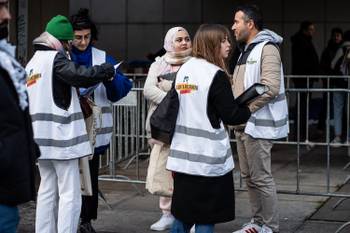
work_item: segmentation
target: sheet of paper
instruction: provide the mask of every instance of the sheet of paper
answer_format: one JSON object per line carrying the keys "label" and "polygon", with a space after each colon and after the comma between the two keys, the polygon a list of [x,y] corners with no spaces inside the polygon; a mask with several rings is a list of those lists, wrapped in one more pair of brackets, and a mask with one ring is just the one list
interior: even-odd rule
{"label": "sheet of paper", "polygon": [[121,61],[115,65],[114,66],[115,69],[117,70],[119,67],[123,62],[124,61]]}
{"label": "sheet of paper", "polygon": [[91,96],[96,88],[102,83],[99,83],[91,87],[87,88],[79,88],[80,95],[83,96]]}
{"label": "sheet of paper", "polygon": [[[92,94],[96,88],[100,85],[100,83],[96,85],[88,88],[79,88],[80,95],[83,96],[88,96],[92,95]],[[121,61],[115,65],[114,66],[115,69],[117,70],[123,62],[124,61]]]}

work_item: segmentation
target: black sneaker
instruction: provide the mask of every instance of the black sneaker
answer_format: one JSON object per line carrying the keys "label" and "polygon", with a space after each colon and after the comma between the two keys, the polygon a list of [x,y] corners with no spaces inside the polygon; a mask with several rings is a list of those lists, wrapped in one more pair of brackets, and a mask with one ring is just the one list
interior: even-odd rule
{"label": "black sneaker", "polygon": [[86,223],[81,223],[80,226],[80,233],[96,233],[96,232],[92,226],[90,222],[84,222]]}

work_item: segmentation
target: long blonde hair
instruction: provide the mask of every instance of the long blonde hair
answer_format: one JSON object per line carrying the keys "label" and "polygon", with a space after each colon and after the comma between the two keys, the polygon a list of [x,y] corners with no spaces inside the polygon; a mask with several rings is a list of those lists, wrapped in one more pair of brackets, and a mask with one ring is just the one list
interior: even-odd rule
{"label": "long blonde hair", "polygon": [[227,38],[231,42],[230,34],[228,29],[222,25],[216,24],[202,24],[197,31],[194,37],[192,50],[193,56],[198,58],[202,58],[220,67],[227,72],[227,68],[224,59],[221,58],[220,54],[221,46],[221,42]]}

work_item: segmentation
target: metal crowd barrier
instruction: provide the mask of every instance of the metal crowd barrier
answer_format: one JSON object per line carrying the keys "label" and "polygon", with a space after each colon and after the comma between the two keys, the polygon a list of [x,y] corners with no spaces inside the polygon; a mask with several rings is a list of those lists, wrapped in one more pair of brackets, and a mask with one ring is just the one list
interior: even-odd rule
{"label": "metal crowd barrier", "polygon": [[[99,176],[99,180],[124,182],[137,183],[145,183],[140,179],[139,166],[139,156],[148,150],[147,137],[146,138],[145,124],[148,108],[147,102],[143,96],[143,88],[146,77],[146,74],[124,74],[133,81],[133,87],[127,96],[113,105],[113,120],[114,122],[112,140],[105,156],[100,156],[100,170],[103,170],[105,174],[107,169],[108,174]],[[117,170],[116,165],[126,161],[128,161],[123,169],[127,169],[132,163],[135,163],[136,169],[136,179],[131,179],[127,176],[118,174],[116,172]]]}
{"label": "metal crowd barrier", "polygon": [[[332,79],[339,78],[349,79],[349,76],[298,76],[286,75],[285,79],[286,93],[290,114],[294,108],[297,113],[293,122],[299,127],[296,127],[296,139],[289,137],[283,140],[274,141],[275,144],[283,144],[296,147],[297,151],[296,156],[297,167],[296,172],[296,186],[294,191],[286,190],[278,190],[278,193],[287,194],[333,197],[349,198],[350,194],[337,193],[330,190],[330,174],[331,176],[330,165],[331,152],[330,147],[334,145],[331,142],[330,122],[331,110],[331,94],[337,92],[342,92],[347,94],[346,117],[347,119],[347,135],[349,135],[349,102],[350,92],[348,87],[333,89],[330,84]],[[128,100],[124,102],[118,103],[113,107],[114,121],[114,127],[111,146],[106,155],[101,158],[101,170],[107,170],[108,175],[101,175],[98,180],[110,181],[127,182],[133,184],[137,183],[142,184],[146,182],[140,178],[140,156],[149,154],[148,149],[145,127],[145,122],[148,108],[142,92],[146,75],[138,74],[130,74],[128,75],[134,82],[134,86]],[[321,146],[326,147],[327,164],[326,165],[326,184],[325,191],[313,192],[305,191],[301,189],[300,180],[300,167],[301,147],[304,146],[310,148],[317,146]],[[324,92],[327,98],[326,121],[326,134],[325,141],[317,142],[310,140],[309,117],[310,111],[310,105],[313,95],[323,95]],[[122,175],[117,174],[116,165],[127,162],[123,169],[127,169],[131,164],[136,171],[136,177],[132,178]],[[302,103],[307,105],[306,112],[305,139],[301,140],[300,135],[301,127],[300,123],[301,115],[301,111],[300,107]],[[313,79],[321,79],[327,86],[318,88],[310,86]],[[293,86],[294,80],[303,79],[307,85],[303,88],[296,88]],[[350,144],[348,140],[340,146],[348,147],[348,154],[350,157]],[[237,190],[246,191],[242,184],[242,180],[240,178],[239,187]],[[231,142],[235,142],[234,137]],[[349,163],[344,168],[348,167]]]}
{"label": "metal crowd barrier", "polygon": [[[297,121],[297,178],[296,190],[293,194],[300,194],[317,196],[340,197],[340,199],[333,205],[333,209],[337,208],[342,202],[350,197],[350,194],[335,193],[330,191],[330,164],[331,156],[330,147],[335,145],[330,142],[330,121],[331,111],[330,106],[334,105],[331,100],[331,95],[335,93],[342,93],[346,94],[346,100],[343,108],[346,108],[346,142],[339,145],[347,147],[347,154],[350,158],[349,135],[350,137],[349,130],[350,126],[349,124],[350,114],[349,107],[350,87],[349,76],[297,76],[289,76],[287,79],[287,86],[288,92],[296,94],[297,116],[296,123]],[[300,191],[300,175],[299,171],[300,167],[300,124],[301,110],[300,112],[301,101],[306,101],[306,117],[305,142],[308,146],[315,145],[326,146],[327,159],[326,176],[326,192],[311,193]],[[325,123],[326,134],[325,141],[320,143],[314,143],[309,141],[309,114],[310,100],[313,93],[318,93],[318,92],[323,94],[323,98],[326,98],[326,125]],[[291,80],[304,79],[304,81],[306,77],[306,84],[305,88],[290,88]],[[332,88],[331,81],[339,78],[346,79],[347,84],[341,88]],[[322,88],[312,88],[310,84],[312,79],[321,79],[323,86]],[[350,222],[346,222],[337,229],[335,233],[339,233],[349,226]],[[348,174],[344,182],[344,184],[350,180],[350,176]],[[350,165],[350,161],[342,169],[347,169]],[[278,193],[291,193],[279,189]],[[303,93],[304,97],[302,99],[300,94]],[[304,98],[306,93],[306,99]]]}

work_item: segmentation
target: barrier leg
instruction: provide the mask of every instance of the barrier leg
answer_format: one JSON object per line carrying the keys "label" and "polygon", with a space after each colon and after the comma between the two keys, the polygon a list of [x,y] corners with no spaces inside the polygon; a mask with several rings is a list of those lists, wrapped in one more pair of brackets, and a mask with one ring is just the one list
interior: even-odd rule
{"label": "barrier leg", "polygon": [[350,225],[350,222],[347,222],[345,223],[340,227],[337,229],[335,233],[339,233],[348,226]]}

